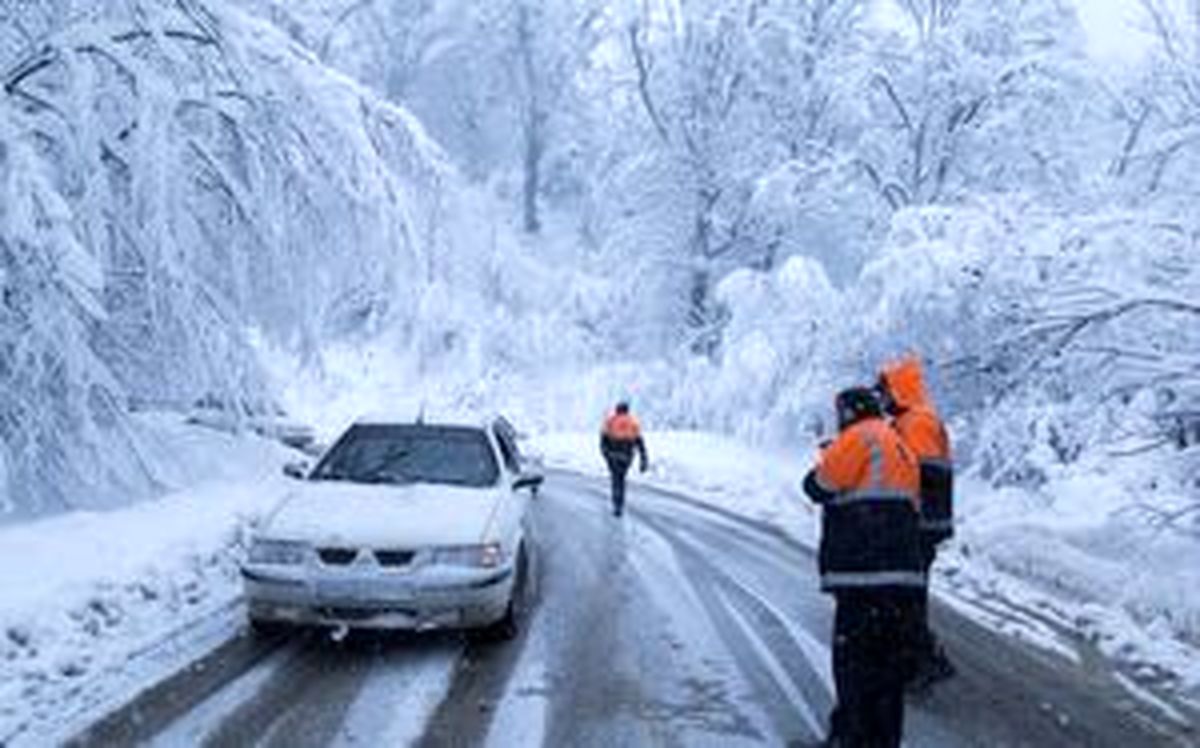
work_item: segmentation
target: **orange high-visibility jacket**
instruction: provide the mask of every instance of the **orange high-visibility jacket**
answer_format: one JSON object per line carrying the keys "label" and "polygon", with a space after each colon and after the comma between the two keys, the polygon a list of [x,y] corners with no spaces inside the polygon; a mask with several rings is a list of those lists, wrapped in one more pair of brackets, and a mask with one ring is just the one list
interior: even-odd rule
{"label": "orange high-visibility jacket", "polygon": [[605,419],[601,432],[610,439],[617,441],[625,441],[632,442],[642,437],[639,421],[632,414],[614,412]]}
{"label": "orange high-visibility jacket", "polygon": [[636,449],[644,469],[647,462],[647,454],[639,422],[632,414],[612,412],[604,421],[601,431],[600,447],[603,455],[610,465],[628,466],[632,461]]}
{"label": "orange high-visibility jacket", "polygon": [[919,471],[915,458],[902,442],[898,434],[883,419],[873,417],[861,420],[845,429],[821,455],[820,460],[806,484],[806,491],[824,506],[819,560],[822,588],[828,591],[873,587],[919,587],[925,584],[919,541]]}
{"label": "orange high-visibility jacket", "polygon": [[908,357],[886,367],[880,375],[881,382],[888,390],[896,405],[897,413],[893,424],[908,447],[916,454],[921,469],[922,529],[933,542],[940,542],[953,534],[953,465],[948,434],[927,393],[920,363],[915,357]]}

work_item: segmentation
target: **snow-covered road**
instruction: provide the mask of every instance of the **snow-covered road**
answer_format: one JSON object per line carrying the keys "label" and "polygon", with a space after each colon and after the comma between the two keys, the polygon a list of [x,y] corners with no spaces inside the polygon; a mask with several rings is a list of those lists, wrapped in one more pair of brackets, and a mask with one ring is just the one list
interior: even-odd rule
{"label": "snow-covered road", "polygon": [[[623,521],[610,516],[603,482],[569,473],[553,473],[536,507],[540,546],[537,605],[521,637],[503,645],[464,644],[457,636],[358,637],[339,643],[312,633],[272,642],[232,641],[79,736],[80,744],[341,745],[645,746],[778,745],[818,738],[831,700],[827,645],[832,606],[816,589],[812,552],[766,523],[698,503],[686,496],[641,486],[631,491],[630,512]],[[909,746],[1022,745],[1152,746],[1193,744],[1186,728],[1158,719],[1133,700],[1119,697],[1081,670],[984,628],[950,609],[941,609],[936,621],[961,675],[909,710]]]}

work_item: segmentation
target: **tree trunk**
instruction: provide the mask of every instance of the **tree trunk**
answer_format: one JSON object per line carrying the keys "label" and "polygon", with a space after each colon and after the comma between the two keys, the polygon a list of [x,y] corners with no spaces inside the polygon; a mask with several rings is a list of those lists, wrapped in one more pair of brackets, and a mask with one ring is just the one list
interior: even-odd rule
{"label": "tree trunk", "polygon": [[526,112],[524,120],[524,167],[523,200],[524,228],[527,233],[537,233],[540,228],[537,200],[540,183],[540,159],[543,151],[542,134],[543,116],[539,108],[538,81],[533,56],[533,38],[528,9],[524,4],[519,7],[518,27],[519,45],[525,81]]}
{"label": "tree trunk", "polygon": [[523,194],[524,210],[524,230],[529,233],[537,233],[540,229],[537,200],[540,183],[540,159],[542,149],[539,118],[537,111],[531,111],[525,129],[524,182]]}

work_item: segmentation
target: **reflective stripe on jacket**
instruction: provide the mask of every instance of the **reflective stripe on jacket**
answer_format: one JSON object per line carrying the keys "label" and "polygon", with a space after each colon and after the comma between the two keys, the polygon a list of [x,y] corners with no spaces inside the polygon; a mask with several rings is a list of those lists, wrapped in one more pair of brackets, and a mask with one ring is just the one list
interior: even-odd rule
{"label": "reflective stripe on jacket", "polygon": [[920,465],[921,483],[921,528],[932,542],[939,542],[953,535],[953,468],[948,433],[934,409],[925,387],[920,362],[914,358],[906,358],[885,368],[881,377],[896,405],[898,413],[893,424],[906,445],[914,452]]}
{"label": "reflective stripe on jacket", "polygon": [[880,418],[867,418],[847,428],[824,452],[806,487],[823,506],[822,535],[819,559],[822,588],[828,591],[867,587],[919,587],[925,584],[919,538],[919,471],[915,459],[903,444],[895,430]]}

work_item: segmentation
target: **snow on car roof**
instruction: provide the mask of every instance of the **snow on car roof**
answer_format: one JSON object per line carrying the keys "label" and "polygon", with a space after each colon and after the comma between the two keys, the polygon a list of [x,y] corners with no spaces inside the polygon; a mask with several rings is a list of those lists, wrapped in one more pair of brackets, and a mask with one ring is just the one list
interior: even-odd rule
{"label": "snow on car roof", "polygon": [[393,425],[422,423],[432,425],[454,425],[488,427],[497,416],[485,414],[475,411],[451,410],[432,408],[381,412],[372,412],[361,415],[354,421],[355,424],[372,425]]}

